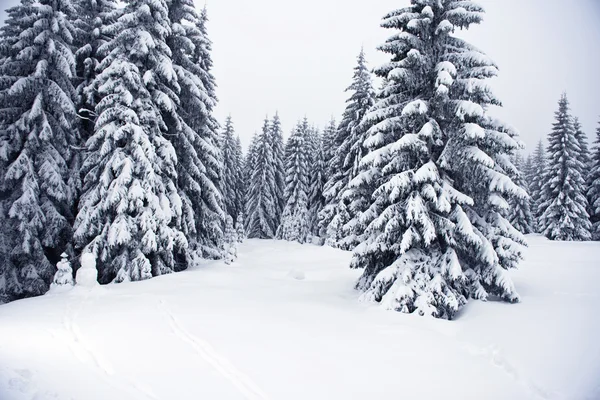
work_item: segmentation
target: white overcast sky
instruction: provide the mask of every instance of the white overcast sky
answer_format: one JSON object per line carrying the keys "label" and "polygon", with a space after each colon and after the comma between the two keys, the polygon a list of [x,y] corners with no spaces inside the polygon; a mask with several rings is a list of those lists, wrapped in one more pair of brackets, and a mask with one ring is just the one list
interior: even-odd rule
{"label": "white overcast sky", "polygon": [[[357,54],[363,45],[371,68],[386,61],[388,56],[375,50],[392,32],[379,27],[382,16],[394,9],[406,6],[409,0],[312,0],[292,1],[270,0],[206,0],[210,18],[208,29],[213,45],[214,73],[217,78],[219,103],[216,113],[221,122],[231,112],[236,129],[246,147],[253,132],[261,128],[264,117],[279,112],[287,135],[297,120],[305,116],[322,128],[333,114],[337,119],[342,112],[347,95],[344,90],[350,83]],[[500,67],[500,76],[492,83],[505,108],[493,111],[517,128],[530,151],[537,141],[549,132],[560,93],[567,90],[574,115],[579,116],[591,141],[600,115],[600,0],[479,0],[487,12],[484,23],[462,34],[494,59]],[[0,0],[1,8],[15,4],[16,0]],[[199,7],[204,6],[205,0],[196,0]]]}

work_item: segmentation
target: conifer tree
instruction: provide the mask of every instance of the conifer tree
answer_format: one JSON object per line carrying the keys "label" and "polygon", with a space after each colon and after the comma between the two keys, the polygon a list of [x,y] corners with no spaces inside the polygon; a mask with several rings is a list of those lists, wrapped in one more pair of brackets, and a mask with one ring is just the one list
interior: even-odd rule
{"label": "conifer tree", "polygon": [[[509,196],[508,202],[509,206],[508,219],[514,228],[525,235],[533,232],[533,219],[531,211],[530,197]],[[527,191],[527,185],[524,178],[525,174],[524,161],[520,152],[517,152],[514,158],[514,169],[508,173],[514,183],[520,187]]]}
{"label": "conifer tree", "polygon": [[[468,298],[485,299],[492,295],[511,302],[519,299],[507,271],[519,262],[524,238],[503,216],[507,212],[509,196],[527,197],[526,192],[506,176],[514,167],[508,157],[520,147],[514,130],[488,115],[486,110],[489,105],[500,105],[485,80],[496,75],[497,69],[493,62],[480,51],[454,34],[482,21],[483,9],[473,1],[445,0],[412,0],[410,6],[390,13],[384,18],[382,27],[398,30],[380,49],[391,55],[392,60],[375,71],[386,80],[374,107],[364,120],[371,125],[365,145],[370,151],[360,162],[365,172],[374,167],[380,174],[369,210],[376,205],[377,213],[367,228],[365,242],[355,249],[351,267],[365,269],[356,287],[363,291],[363,299],[380,302],[387,308],[409,313],[416,313],[451,319]],[[367,181],[373,177],[365,174],[360,178]]]}
{"label": "conifer tree", "polygon": [[85,175],[84,188],[75,225],[75,242],[86,253],[93,253],[97,259],[98,279],[103,284],[111,281],[140,280],[174,271],[186,265],[187,241],[177,222],[182,203],[177,186],[177,155],[172,143],[164,137],[168,130],[162,115],[174,107],[171,88],[176,86],[177,76],[171,61],[171,53],[166,41],[171,32],[167,6],[164,1],[132,0],[126,2],[123,15],[109,29],[118,35],[99,50],[107,54],[99,67],[102,72],[97,76],[100,99],[95,111],[98,116],[94,133],[87,141],[88,156],[83,165]]}
{"label": "conifer tree", "polygon": [[254,132],[248,150],[244,159],[243,179],[244,189],[244,225],[246,236],[249,229],[249,217],[251,213],[249,206],[250,192],[250,183],[252,178],[252,174],[256,165],[256,155],[258,143],[258,136],[257,132]]}
{"label": "conifer tree", "polygon": [[85,140],[92,135],[94,130],[95,114],[94,110],[99,100],[97,80],[98,67],[105,56],[98,50],[115,37],[115,33],[107,29],[113,24],[120,14],[115,0],[75,0],[74,5],[76,12],[74,41],[76,66],[77,96],[76,106],[81,120],[81,135]]}
{"label": "conifer tree", "polygon": [[284,193],[285,191],[285,164],[284,166],[285,151],[283,137],[283,133],[281,127],[281,122],[277,112],[271,123],[271,132],[270,136],[271,140],[271,147],[273,152],[274,172],[275,181],[273,197],[274,197],[276,204],[276,214],[274,218],[274,226],[278,227],[280,223],[283,210],[285,203]]}
{"label": "conifer tree", "polygon": [[327,182],[332,173],[330,164],[331,164],[333,156],[335,152],[335,141],[337,126],[333,116],[323,131],[322,141],[323,145],[323,160],[325,180]]}
{"label": "conifer tree", "polygon": [[325,201],[323,194],[323,189],[325,182],[323,146],[322,136],[317,129],[310,129],[309,146],[307,154],[310,155],[309,170],[308,214],[309,231],[312,236],[319,237],[319,229],[318,218],[319,212],[323,209]]}
{"label": "conifer tree", "polygon": [[563,94],[559,101],[559,107],[555,114],[555,120],[552,131],[548,137],[548,161],[543,179],[539,209],[541,232],[547,237],[552,240],[576,241],[589,239],[591,226],[587,212],[587,202],[582,173],[585,165],[580,161],[581,153],[580,142],[577,137],[569,111],[569,104],[566,94]]}
{"label": "conifer tree", "polygon": [[[179,195],[183,204],[183,214],[177,223],[189,239],[192,248],[205,258],[215,259],[220,257],[223,237],[225,206],[221,191],[222,167],[222,157],[219,145],[218,124],[212,113],[217,101],[215,93],[215,81],[212,74],[211,43],[207,36],[206,24],[207,20],[206,7],[199,16],[195,10],[193,0],[172,0],[168,3],[169,11],[170,33],[166,40],[172,55],[173,69],[176,75],[166,86],[165,93],[171,100],[160,109],[168,131],[166,137],[172,142],[177,158],[177,186]],[[160,105],[162,101],[154,100]]]}
{"label": "conifer tree", "polygon": [[286,188],[285,192],[286,204],[282,217],[281,224],[277,231],[277,238],[289,241],[296,241],[302,243],[306,243],[309,233],[308,213],[309,177],[308,164],[309,156],[308,154],[310,137],[309,136],[310,127],[306,118],[298,123],[294,131],[288,140],[285,151],[286,155],[285,165],[286,169]]}
{"label": "conifer tree", "polygon": [[573,120],[573,128],[575,132],[575,137],[579,145],[580,151],[579,159],[583,165],[583,174],[584,180],[587,178],[588,168],[590,164],[590,153],[588,144],[587,135],[583,132],[581,124],[579,118],[575,117]]}
{"label": "conifer tree", "polygon": [[596,131],[596,138],[590,160],[591,166],[587,184],[587,196],[591,213],[590,218],[592,226],[591,231],[592,239],[596,241],[600,241],[600,124]]}
{"label": "conifer tree", "polygon": [[542,230],[540,222],[541,218],[541,208],[542,188],[544,181],[544,176],[546,169],[546,155],[542,140],[539,140],[535,150],[533,154],[531,171],[528,179],[529,183],[529,192],[531,199],[531,205],[534,222],[534,231],[537,233],[542,233]]}
{"label": "conifer tree", "polygon": [[224,242],[224,254],[223,256],[225,264],[229,265],[234,262],[237,258],[237,246],[238,240],[237,236],[236,231],[233,224],[233,218],[227,214],[226,221],[225,233]]}
{"label": "conifer tree", "polygon": [[236,220],[239,213],[243,212],[241,199],[242,193],[242,172],[240,162],[240,150],[239,138],[234,138],[233,122],[230,115],[226,120],[224,129],[221,140],[221,151],[223,159],[223,170],[222,189],[226,212]]}
{"label": "conifer tree", "polygon": [[[330,164],[330,175],[324,189],[324,193],[326,205],[319,217],[319,223],[326,236],[339,236],[343,237],[347,236],[338,232],[333,233],[333,228],[329,226],[338,211],[340,201],[346,201],[346,208],[352,217],[363,211],[365,206],[362,196],[362,191],[352,191],[351,199],[343,200],[343,194],[351,180],[358,175],[360,159],[366,154],[363,145],[366,136],[366,125],[361,123],[363,118],[372,106],[374,101],[374,94],[371,75],[367,67],[364,51],[361,49],[354,72],[352,84],[346,89],[352,93],[347,101],[347,105],[333,142],[333,148],[334,152]],[[331,243],[331,239],[326,242]],[[336,226],[340,225],[336,222]]]}
{"label": "conifer tree", "polygon": [[79,127],[74,103],[75,93],[73,82],[75,66],[72,44],[75,29],[71,22],[76,12],[69,0],[40,0],[35,2],[27,1],[7,10],[7,18],[1,32],[0,49],[0,219],[5,233],[0,251],[0,298],[9,300],[42,294],[47,291],[54,275],[54,265],[67,248],[72,236],[73,210],[79,186],[74,148],[80,145]]}
{"label": "conifer tree", "polygon": [[276,200],[273,196],[275,185],[275,180],[274,165],[271,132],[268,119],[265,119],[262,131],[258,137],[255,146],[253,157],[252,175],[249,182],[247,204],[247,212],[248,210],[247,222],[248,226],[247,233],[248,238],[252,238],[269,239],[274,237],[277,228],[275,224],[276,208],[277,207]]}
{"label": "conifer tree", "polygon": [[[522,166],[522,171],[524,186],[529,194],[531,195],[531,185],[534,165],[533,164],[533,158],[532,154],[528,154],[524,160]],[[529,201],[531,202],[531,196]]]}
{"label": "conifer tree", "polygon": [[244,241],[245,237],[243,213],[239,213],[241,214],[238,214],[235,226],[235,229],[238,243],[242,243]]}

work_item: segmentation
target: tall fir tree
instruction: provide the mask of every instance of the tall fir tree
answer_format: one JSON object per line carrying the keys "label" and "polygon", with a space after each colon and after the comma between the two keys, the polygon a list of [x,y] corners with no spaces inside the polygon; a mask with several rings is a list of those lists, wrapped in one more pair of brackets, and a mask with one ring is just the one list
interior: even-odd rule
{"label": "tall fir tree", "polygon": [[275,184],[273,196],[276,203],[276,212],[274,220],[274,226],[278,227],[280,223],[283,210],[285,206],[285,200],[284,196],[285,190],[285,150],[283,136],[283,132],[281,126],[281,122],[278,113],[276,113],[271,123],[270,130],[271,146],[273,154]]}
{"label": "tall fir tree", "polygon": [[[365,242],[355,249],[351,267],[365,269],[356,287],[363,291],[363,299],[382,303],[387,309],[451,319],[468,298],[485,299],[492,295],[513,303],[519,299],[507,271],[519,263],[524,238],[503,216],[507,213],[509,195],[524,198],[528,195],[506,175],[514,168],[508,156],[520,148],[515,130],[488,115],[486,110],[489,105],[500,105],[485,81],[498,73],[495,64],[480,51],[455,35],[456,31],[481,22],[484,10],[473,1],[445,0],[411,0],[411,6],[392,12],[385,17],[381,26],[399,31],[379,48],[392,56],[390,61],[375,71],[386,80],[373,109],[364,119],[371,125],[365,145],[372,151],[361,161],[361,168],[374,168],[382,174],[373,195],[378,212],[367,228]],[[361,179],[372,179],[366,173]]]}
{"label": "tall fir tree", "polygon": [[[534,165],[533,162],[533,158],[532,154],[529,154],[524,158],[522,166],[522,171],[524,186],[529,194],[531,195],[531,185]],[[530,196],[530,201],[532,200]]]}
{"label": "tall fir tree", "polygon": [[101,71],[97,79],[101,99],[96,107],[97,120],[94,133],[87,141],[88,156],[83,165],[85,175],[84,188],[75,225],[75,241],[83,252],[95,254],[100,282],[139,280],[185,268],[188,243],[176,220],[181,214],[181,200],[177,186],[177,155],[172,143],[165,138],[168,128],[161,115],[174,109],[174,99],[171,89],[176,86],[177,76],[171,61],[171,53],[166,41],[171,33],[167,4],[163,1],[131,0],[125,3],[124,16],[120,18],[109,28],[118,35],[99,50],[108,52],[99,67]]}
{"label": "tall fir tree", "polygon": [[17,6],[7,10],[7,18],[1,32],[0,51],[0,220],[3,225],[2,245],[0,249],[0,302],[42,294],[47,291],[54,275],[54,264],[60,260],[60,255],[67,249],[72,237],[73,210],[79,186],[74,148],[80,145],[79,126],[74,103],[75,91],[73,84],[75,65],[72,43],[75,30],[72,24],[75,12],[70,0],[48,0],[30,1],[24,0]]}
{"label": "tall fir tree", "polygon": [[99,51],[107,42],[113,39],[116,33],[109,29],[119,16],[120,11],[115,0],[75,0],[74,5],[76,12],[76,18],[74,22],[75,32],[73,43],[75,49],[77,93],[76,105],[81,121],[81,134],[85,140],[93,134],[96,116],[94,111],[99,99],[97,80],[98,67],[106,54]]}
{"label": "tall fir tree", "polygon": [[236,221],[239,214],[243,212],[243,203],[241,197],[244,195],[240,192],[243,190],[242,183],[242,169],[240,155],[240,147],[239,138],[234,137],[234,129],[231,115],[226,120],[224,129],[221,140],[221,151],[223,158],[223,167],[222,192],[226,210],[228,215],[232,216],[233,220]]}
{"label": "tall fir tree", "polygon": [[326,182],[332,174],[331,169],[333,168],[329,165],[333,162],[332,161],[335,151],[335,139],[337,131],[337,125],[335,120],[333,116],[323,131],[322,139],[323,145],[323,157],[324,173]]}
{"label": "tall fir tree", "polygon": [[596,138],[590,159],[591,167],[588,177],[587,188],[587,198],[589,202],[590,214],[590,218],[592,226],[591,231],[592,239],[596,241],[600,241],[600,123],[596,131]]}
{"label": "tall fir tree", "polygon": [[249,207],[250,191],[250,183],[252,179],[253,171],[256,165],[256,156],[258,144],[258,136],[257,132],[254,132],[247,152],[244,158],[243,180],[244,186],[244,225],[246,236],[249,229],[249,217],[252,211]]}
{"label": "tall fir tree", "polygon": [[[514,228],[524,234],[529,234],[533,232],[533,217],[531,211],[530,197],[509,196],[508,202],[509,206],[508,219]],[[507,172],[515,184],[527,191],[527,185],[525,177],[525,162],[520,152],[517,153],[514,158],[514,169]]]}
{"label": "tall fir tree", "polygon": [[310,127],[307,119],[305,117],[302,122],[299,122],[288,140],[285,151],[286,155],[285,165],[286,169],[286,188],[285,193],[286,205],[283,212],[281,223],[277,231],[277,238],[284,240],[305,243],[309,235],[308,207],[309,185],[309,168],[308,163],[309,159],[310,139]]}
{"label": "tall fir tree", "polygon": [[308,155],[310,156],[309,169],[308,213],[309,233],[315,237],[319,237],[319,223],[318,219],[319,213],[324,207],[325,203],[325,199],[323,195],[323,189],[325,182],[325,170],[324,165],[323,142],[322,136],[316,128],[310,129]]}
{"label": "tall fir tree", "polygon": [[590,154],[587,135],[583,131],[579,118],[575,117],[573,120],[573,128],[575,132],[575,137],[580,148],[579,159],[583,165],[583,169],[584,179],[588,178],[587,177],[588,169],[590,165]]}
{"label": "tall fir tree", "polygon": [[548,136],[548,160],[543,178],[544,182],[542,186],[540,203],[539,208],[541,232],[547,237],[552,240],[576,241],[589,239],[591,226],[587,210],[587,200],[585,194],[585,183],[583,177],[584,166],[581,160],[581,149],[569,110],[569,104],[566,94],[563,94],[559,101],[559,107],[555,114],[555,120],[552,131]]}
{"label": "tall fir tree", "polygon": [[274,237],[276,232],[275,218],[277,205],[276,200],[273,195],[275,186],[275,180],[273,152],[272,146],[271,131],[268,119],[265,119],[262,131],[255,144],[253,159],[252,172],[248,188],[247,208],[248,212],[247,221],[248,226],[247,233],[248,238],[270,239]]}
{"label": "tall fir tree", "polygon": [[238,134],[235,141],[235,152],[236,160],[238,167],[238,172],[235,195],[237,204],[238,214],[235,219],[237,227],[238,223],[238,218],[241,217],[242,225],[243,228],[243,215],[245,211],[245,202],[246,186],[244,173],[244,169],[245,161],[241,141]]}
{"label": "tall fir tree", "polygon": [[[337,241],[332,241],[331,237],[344,237],[355,234],[353,227],[349,233],[346,225],[342,225],[337,221],[333,222],[340,208],[338,203],[345,201],[345,207],[352,219],[367,208],[366,207],[363,191],[352,190],[345,200],[343,195],[348,187],[349,182],[359,174],[359,164],[366,151],[363,144],[366,137],[367,125],[362,123],[363,118],[373,105],[374,101],[374,93],[371,74],[367,67],[364,51],[361,49],[354,72],[352,84],[345,90],[351,92],[345,110],[333,141],[333,153],[330,165],[330,174],[324,189],[324,193],[326,205],[319,217],[319,225],[325,228],[326,243],[337,247],[352,248],[356,243],[351,239],[348,245],[344,245]],[[342,232],[337,232],[333,227],[342,228]]]}
{"label": "tall fir tree", "polygon": [[222,157],[219,144],[219,125],[213,115],[213,110],[217,102],[215,91],[216,85],[212,72],[211,43],[207,35],[207,13],[205,7],[199,16],[195,10],[193,0],[172,0],[168,2],[171,33],[167,36],[167,43],[172,53],[173,65],[177,80],[176,84],[170,87],[170,96],[173,97],[174,109],[163,108],[162,112],[168,129],[167,138],[172,142],[177,158],[178,191],[187,211],[183,215],[179,223],[189,240],[192,249],[205,258],[215,259],[220,257],[223,237],[223,229],[225,222],[224,200],[221,191],[222,167]]}
{"label": "tall fir tree", "polygon": [[542,197],[542,187],[544,183],[544,177],[546,169],[546,154],[542,140],[539,140],[532,158],[532,166],[528,180],[529,184],[529,192],[531,199],[531,205],[534,222],[533,230],[537,233],[542,233],[542,230],[540,222],[541,218],[540,208]]}

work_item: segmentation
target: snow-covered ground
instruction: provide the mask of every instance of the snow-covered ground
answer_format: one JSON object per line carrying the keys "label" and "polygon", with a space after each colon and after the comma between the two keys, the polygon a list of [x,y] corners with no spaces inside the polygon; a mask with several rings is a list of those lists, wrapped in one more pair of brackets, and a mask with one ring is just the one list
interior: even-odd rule
{"label": "snow-covered ground", "polygon": [[515,306],[498,302],[483,303],[472,301],[455,321],[443,321],[385,311],[373,304],[360,303],[352,287],[359,273],[346,268],[351,254],[331,249],[284,242],[250,240],[241,246],[239,261],[229,266],[216,261],[188,271],[147,281],[83,289],[0,305],[0,400],[184,400],[188,399],[311,400],[399,398],[406,399],[575,399],[600,399],[600,243],[555,243],[531,236],[526,262],[512,274],[523,301]]}

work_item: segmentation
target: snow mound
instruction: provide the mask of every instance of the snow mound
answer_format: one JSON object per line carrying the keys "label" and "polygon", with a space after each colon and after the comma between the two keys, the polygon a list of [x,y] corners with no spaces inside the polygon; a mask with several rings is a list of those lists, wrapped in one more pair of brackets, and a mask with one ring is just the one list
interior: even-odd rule
{"label": "snow mound", "polygon": [[288,272],[287,276],[296,280],[304,280],[306,277],[306,275],[304,271],[296,269],[293,269]]}

